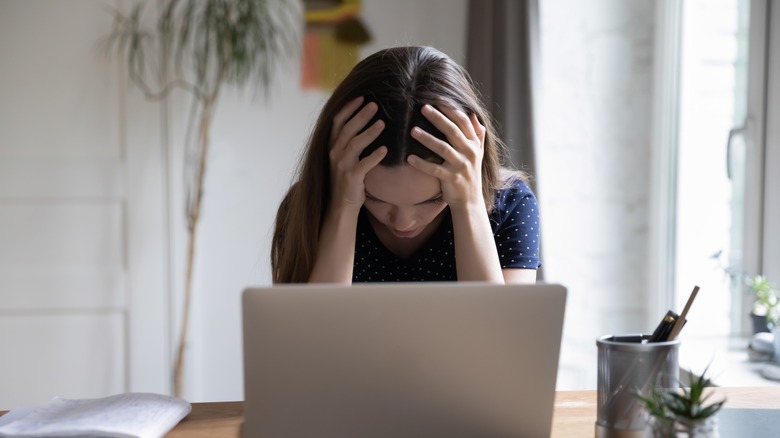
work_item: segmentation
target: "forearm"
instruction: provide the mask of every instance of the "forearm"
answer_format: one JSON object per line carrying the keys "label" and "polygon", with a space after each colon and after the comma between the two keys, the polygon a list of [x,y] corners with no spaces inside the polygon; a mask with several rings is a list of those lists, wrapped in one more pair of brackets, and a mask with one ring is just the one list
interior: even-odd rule
{"label": "forearm", "polygon": [[355,245],[355,238],[358,215],[357,211],[334,209],[326,218],[320,231],[316,257],[309,279],[309,283],[337,283],[352,284]]}
{"label": "forearm", "polygon": [[504,277],[502,272],[494,238],[488,216],[483,205],[468,207],[464,206],[451,209],[454,234],[454,241],[457,269],[457,281],[483,281],[499,283],[504,283]]}

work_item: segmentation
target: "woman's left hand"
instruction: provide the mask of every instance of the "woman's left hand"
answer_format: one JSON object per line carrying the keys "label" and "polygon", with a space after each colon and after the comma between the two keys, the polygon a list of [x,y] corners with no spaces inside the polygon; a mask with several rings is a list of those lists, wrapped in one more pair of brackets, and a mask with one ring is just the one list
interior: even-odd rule
{"label": "woman's left hand", "polygon": [[485,127],[480,124],[475,114],[468,115],[459,110],[442,106],[441,111],[427,104],[422,107],[422,114],[440,131],[447,137],[447,142],[441,140],[417,127],[412,128],[411,134],[414,138],[444,159],[442,164],[431,163],[411,154],[408,159],[409,164],[418,170],[435,177],[441,180],[443,199],[451,208],[467,207],[477,205],[484,206],[481,169],[484,152]]}

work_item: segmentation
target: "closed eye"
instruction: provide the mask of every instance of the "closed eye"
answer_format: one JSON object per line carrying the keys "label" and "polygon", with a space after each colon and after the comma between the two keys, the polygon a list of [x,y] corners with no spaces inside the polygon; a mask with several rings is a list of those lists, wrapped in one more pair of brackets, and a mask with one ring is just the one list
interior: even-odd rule
{"label": "closed eye", "polygon": [[365,194],[366,200],[379,203],[380,203],[384,202],[380,200],[376,198],[375,198],[366,192]]}
{"label": "closed eye", "polygon": [[443,197],[439,196],[439,197],[427,200],[421,203],[422,204],[435,204],[443,202]]}
{"label": "closed eye", "polygon": [[[443,202],[443,197],[441,194],[438,196],[421,202],[414,205],[430,205],[437,204]],[[367,192],[363,192],[367,201],[378,203],[385,203],[387,202],[374,197]]]}

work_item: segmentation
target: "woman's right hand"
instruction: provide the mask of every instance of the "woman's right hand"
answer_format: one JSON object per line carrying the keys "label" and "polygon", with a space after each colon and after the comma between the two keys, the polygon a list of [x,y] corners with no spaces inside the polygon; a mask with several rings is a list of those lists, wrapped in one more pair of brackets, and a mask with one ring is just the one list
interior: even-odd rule
{"label": "woman's right hand", "polygon": [[374,102],[370,102],[352,117],[365,99],[361,96],[349,102],[334,117],[331,133],[329,154],[331,175],[331,207],[342,208],[357,211],[361,208],[365,200],[365,192],[364,181],[367,173],[382,161],[387,152],[386,146],[382,146],[361,160],[359,156],[364,149],[379,136],[385,126],[383,121],[378,120],[362,133],[360,132],[377,112],[379,106]]}

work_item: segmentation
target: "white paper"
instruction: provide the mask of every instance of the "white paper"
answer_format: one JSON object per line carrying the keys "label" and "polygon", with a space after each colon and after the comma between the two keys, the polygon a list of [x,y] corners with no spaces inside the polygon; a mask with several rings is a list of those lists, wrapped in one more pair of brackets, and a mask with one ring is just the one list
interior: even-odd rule
{"label": "white paper", "polygon": [[32,412],[39,408],[36,406],[17,406],[10,411],[1,416],[0,417],[0,427],[22,418]]}
{"label": "white paper", "polygon": [[[7,424],[0,426],[0,437],[70,437],[74,436],[85,437],[89,436],[154,438],[161,437],[170,430],[191,411],[191,404],[179,398],[159,394],[143,393],[130,393],[95,399],[71,399],[55,398],[48,403]],[[14,410],[5,415],[14,415]]]}

